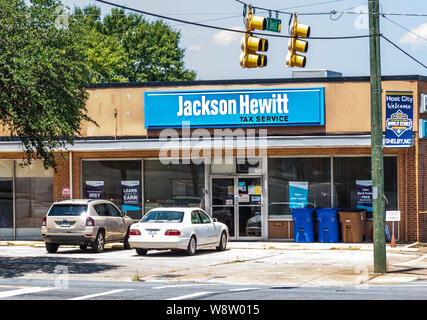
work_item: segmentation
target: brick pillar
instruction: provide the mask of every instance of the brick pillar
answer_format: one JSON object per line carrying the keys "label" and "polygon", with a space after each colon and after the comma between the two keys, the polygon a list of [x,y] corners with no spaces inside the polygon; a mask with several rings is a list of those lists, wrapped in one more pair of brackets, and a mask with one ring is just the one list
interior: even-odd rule
{"label": "brick pillar", "polygon": [[55,154],[55,160],[57,164],[56,172],[54,172],[53,179],[53,195],[54,201],[59,200],[66,199],[70,198],[62,196],[62,192],[64,188],[70,188],[69,177],[69,156],[67,152],[64,152]]}

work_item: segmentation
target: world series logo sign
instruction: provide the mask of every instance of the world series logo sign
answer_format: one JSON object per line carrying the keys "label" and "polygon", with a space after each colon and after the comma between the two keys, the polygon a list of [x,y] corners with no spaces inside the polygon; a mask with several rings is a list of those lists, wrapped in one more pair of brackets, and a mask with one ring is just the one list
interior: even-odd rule
{"label": "world series logo sign", "polygon": [[410,147],[412,144],[413,122],[413,92],[386,92],[386,119],[385,128],[386,128],[384,144],[385,147]]}

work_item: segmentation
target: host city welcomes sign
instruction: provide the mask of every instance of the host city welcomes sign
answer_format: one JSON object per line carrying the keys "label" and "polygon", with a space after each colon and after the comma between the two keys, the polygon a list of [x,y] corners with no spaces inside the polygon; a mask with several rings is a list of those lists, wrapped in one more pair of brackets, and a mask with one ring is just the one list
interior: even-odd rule
{"label": "host city welcomes sign", "polygon": [[386,121],[385,125],[386,129],[384,143],[384,147],[409,147],[412,145],[413,125],[413,92],[394,92],[388,91],[386,94]]}
{"label": "host city welcomes sign", "polygon": [[146,92],[144,97],[145,111],[145,128],[150,129],[173,128],[181,128],[183,122],[190,122],[191,127],[234,127],[253,126],[324,125],[324,88],[298,88],[296,89],[265,89],[243,90],[186,91],[172,92]]}

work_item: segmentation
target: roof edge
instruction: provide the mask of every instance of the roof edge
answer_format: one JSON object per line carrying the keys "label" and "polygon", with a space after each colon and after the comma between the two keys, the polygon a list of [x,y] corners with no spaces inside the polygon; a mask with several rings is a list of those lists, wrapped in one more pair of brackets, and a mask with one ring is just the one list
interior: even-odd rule
{"label": "roof edge", "polygon": [[[241,79],[219,80],[205,80],[183,81],[160,81],[138,82],[132,82],[118,83],[120,82],[90,84],[87,88],[89,89],[102,88],[116,88],[139,87],[162,87],[185,86],[214,85],[237,85],[241,84],[245,85],[252,84],[264,84],[287,83],[304,83],[327,82],[366,82],[370,81],[370,76],[344,76],[340,77],[328,77],[306,78],[281,78],[259,79]],[[427,81],[427,76],[419,75],[384,75],[380,78],[384,81],[391,81],[395,80],[408,81],[412,80],[415,81]]]}

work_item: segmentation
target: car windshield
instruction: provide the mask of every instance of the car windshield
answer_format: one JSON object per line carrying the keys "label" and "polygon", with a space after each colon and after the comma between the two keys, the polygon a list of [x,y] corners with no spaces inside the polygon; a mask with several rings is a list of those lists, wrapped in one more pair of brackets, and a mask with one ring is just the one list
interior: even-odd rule
{"label": "car windshield", "polygon": [[54,205],[49,212],[48,216],[79,216],[83,213],[87,211],[87,205],[78,205],[68,204],[66,205]]}
{"label": "car windshield", "polygon": [[142,218],[141,222],[160,223],[179,223],[183,221],[184,212],[176,211],[152,211]]}

